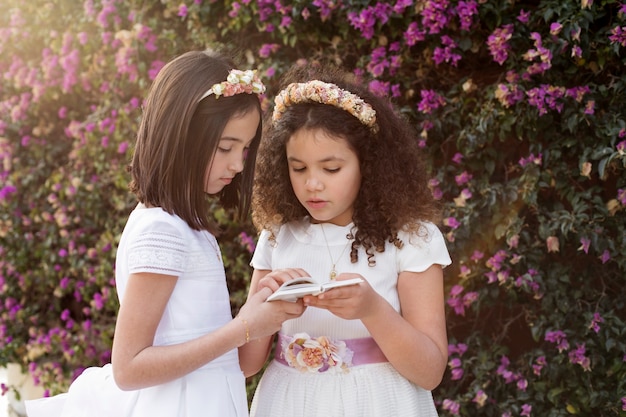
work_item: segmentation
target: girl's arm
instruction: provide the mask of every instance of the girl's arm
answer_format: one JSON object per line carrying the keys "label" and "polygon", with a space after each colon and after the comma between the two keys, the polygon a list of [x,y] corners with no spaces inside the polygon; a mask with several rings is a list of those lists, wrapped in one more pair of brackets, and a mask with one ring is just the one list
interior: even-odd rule
{"label": "girl's arm", "polygon": [[[402,272],[398,279],[398,290],[402,314],[398,314],[392,306],[366,283],[332,290],[317,297],[305,297],[305,304],[326,308],[338,316],[347,319],[360,319],[373,337],[389,361],[404,377],[425,389],[431,390],[438,386],[441,381],[447,365],[447,336],[446,331],[443,280],[443,272],[440,265],[433,265],[422,273],[410,272]],[[342,274],[339,278],[346,279],[355,274]]]}
{"label": "girl's arm", "polygon": [[[260,371],[262,368],[269,355],[273,339],[273,335],[271,335],[266,337],[258,339],[252,342],[239,347],[239,360],[241,369],[246,377],[253,375]],[[248,298],[257,292],[259,288],[259,281],[272,271],[266,270],[254,270],[252,275]]]}
{"label": "girl's arm", "polygon": [[[244,345],[239,348],[239,359],[241,368],[246,377],[253,375],[259,372],[267,360],[271,349],[273,338],[273,334],[266,337],[258,339]],[[254,270],[252,275],[248,299],[264,288],[269,288],[273,293],[283,283],[292,279],[309,275],[301,269],[294,268],[290,269],[272,271],[268,270]],[[285,301],[273,301],[265,304],[295,304]],[[302,300],[295,303],[302,306]]]}
{"label": "girl's arm", "polygon": [[271,291],[262,289],[243,306],[238,317],[215,331],[198,338],[180,344],[165,346],[152,346],[157,327],[177,281],[177,276],[162,275],[149,273],[139,273],[130,275],[118,315],[112,353],[112,362],[115,381],[122,390],[138,389],[165,383],[185,375],[233,349],[245,344],[247,334],[251,341],[275,333],[286,318],[299,316],[303,310],[302,306],[294,303],[281,310],[270,303],[263,303]]}

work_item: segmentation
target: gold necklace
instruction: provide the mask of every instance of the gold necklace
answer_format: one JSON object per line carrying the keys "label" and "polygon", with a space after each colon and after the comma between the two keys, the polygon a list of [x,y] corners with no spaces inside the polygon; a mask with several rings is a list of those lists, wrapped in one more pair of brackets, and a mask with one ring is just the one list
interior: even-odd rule
{"label": "gold necklace", "polygon": [[327,239],[325,233],[324,228],[322,223],[320,223],[320,225],[324,239],[332,265],[332,268],[330,274],[329,273],[330,280],[335,280],[335,279],[337,275],[336,268],[336,264],[341,258],[341,257],[349,245],[350,243],[350,239],[343,248],[343,249],[336,261],[333,259]]}
{"label": "gold necklace", "polygon": [[[219,249],[219,245],[217,242],[216,238],[207,231],[206,232],[205,237],[214,251],[216,257],[219,262],[222,263],[221,254]],[[215,242],[214,244],[210,237],[214,237]]]}

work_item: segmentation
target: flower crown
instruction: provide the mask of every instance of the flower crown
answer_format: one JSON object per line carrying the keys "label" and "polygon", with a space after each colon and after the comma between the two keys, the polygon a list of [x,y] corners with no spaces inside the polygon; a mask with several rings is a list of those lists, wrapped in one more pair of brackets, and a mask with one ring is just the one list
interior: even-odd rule
{"label": "flower crown", "polygon": [[200,97],[199,101],[213,94],[217,100],[221,96],[227,97],[242,93],[253,94],[260,94],[265,92],[265,87],[260,79],[256,74],[256,70],[244,70],[246,71],[234,69],[230,70],[226,80],[220,83],[215,84]]}
{"label": "flower crown", "polygon": [[348,112],[375,133],[379,130],[376,121],[376,112],[371,106],[358,96],[348,91],[341,89],[337,85],[316,80],[313,80],[305,83],[291,83],[279,93],[275,100],[275,105],[272,118],[274,122],[278,121],[289,106],[302,103],[313,102],[335,106]]}

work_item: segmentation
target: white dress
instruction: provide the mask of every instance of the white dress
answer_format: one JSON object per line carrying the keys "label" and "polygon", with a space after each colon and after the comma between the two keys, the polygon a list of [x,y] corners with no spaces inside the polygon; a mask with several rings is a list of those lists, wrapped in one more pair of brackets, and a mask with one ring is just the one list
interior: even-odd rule
{"label": "white dress", "polygon": [[[122,300],[129,273],[148,272],[180,276],[175,287],[156,332],[153,345],[168,345],[180,343],[214,331],[232,320],[229,297],[223,265],[216,240],[210,233],[192,230],[180,217],[168,214],[160,208],[149,208],[139,205],[131,214],[121,238],[116,258],[116,283],[118,294]],[[68,392],[52,397],[26,402],[27,417],[226,417],[244,417],[248,415],[244,376],[239,366],[238,353],[236,348],[182,378],[160,385],[134,391],[121,391],[114,382],[111,365],[88,368],[72,384]]]}
{"label": "white dress", "polygon": [[[348,416],[369,417],[402,416],[436,417],[437,413],[431,393],[406,380],[387,362],[359,364],[348,350],[338,349],[334,359],[339,363],[353,361],[350,367],[332,367],[332,371],[301,371],[308,368],[300,363],[290,367],[283,358],[289,355],[278,342],[279,360],[275,356],[262,376],[253,399],[250,414],[257,417],[335,417]],[[264,270],[299,267],[310,273],[319,282],[328,281],[332,265],[328,247],[333,255],[337,273],[354,272],[363,275],[375,290],[380,294],[399,312],[400,304],[396,286],[399,273],[403,271],[423,272],[434,264],[448,266],[451,262],[442,234],[434,224],[425,223],[429,235],[421,237],[401,232],[398,236],[405,242],[402,250],[387,242],[384,253],[375,253],[376,266],[369,268],[364,250],[360,250],[358,264],[350,263],[349,248],[342,252],[353,224],[346,226],[323,224],[323,234],[320,224],[310,224],[308,218],[301,222],[287,224],[280,229],[274,242],[268,242],[268,232],[262,232],[251,264],[255,269]],[[301,317],[284,322],[279,339],[290,340],[293,335],[300,337],[302,333],[313,338],[326,337],[339,346],[363,338],[373,340],[360,320],[343,320],[324,309],[309,307]]]}

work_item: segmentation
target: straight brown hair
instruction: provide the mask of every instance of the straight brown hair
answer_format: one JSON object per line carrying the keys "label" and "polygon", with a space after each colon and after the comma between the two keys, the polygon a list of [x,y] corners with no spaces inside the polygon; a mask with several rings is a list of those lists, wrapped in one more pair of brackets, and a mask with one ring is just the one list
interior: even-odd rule
{"label": "straight brown hair", "polygon": [[[184,219],[194,230],[207,230],[217,235],[218,228],[210,213],[210,201],[204,191],[205,174],[214,156],[224,128],[231,118],[241,116],[255,110],[262,114],[259,98],[256,94],[237,94],[233,96],[215,98],[214,94],[199,101],[200,97],[215,84],[225,81],[230,70],[235,68],[233,61],[221,53],[212,51],[192,51],[175,58],[163,67],[155,79],[145,101],[130,169],[132,178],[129,186],[140,202],[150,206],[159,207]],[[224,208],[235,209],[239,219],[245,218],[249,209],[256,155],[261,135],[262,127],[260,123],[247,155],[243,171],[237,174],[231,183],[216,196]]]}

